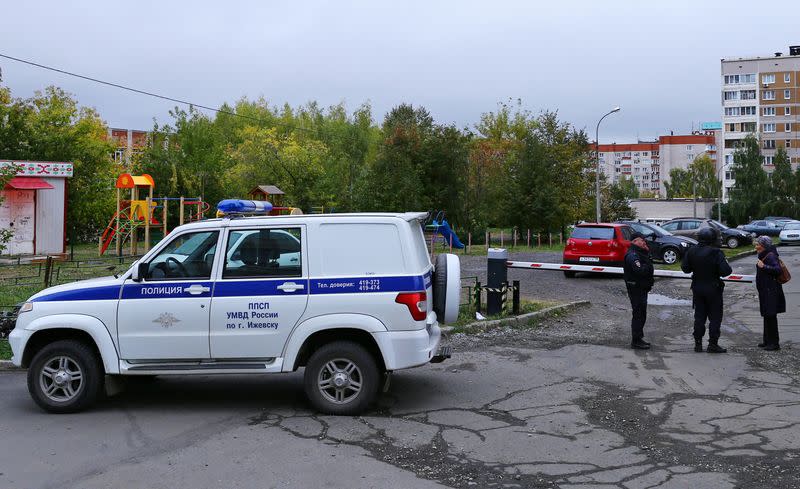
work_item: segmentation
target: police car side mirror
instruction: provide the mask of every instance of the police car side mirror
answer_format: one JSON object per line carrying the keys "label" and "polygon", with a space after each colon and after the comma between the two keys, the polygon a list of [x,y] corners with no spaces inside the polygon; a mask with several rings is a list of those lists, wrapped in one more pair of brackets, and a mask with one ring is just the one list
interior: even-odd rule
{"label": "police car side mirror", "polygon": [[140,262],[134,267],[131,279],[136,282],[141,281],[147,274],[149,267],[147,263]]}

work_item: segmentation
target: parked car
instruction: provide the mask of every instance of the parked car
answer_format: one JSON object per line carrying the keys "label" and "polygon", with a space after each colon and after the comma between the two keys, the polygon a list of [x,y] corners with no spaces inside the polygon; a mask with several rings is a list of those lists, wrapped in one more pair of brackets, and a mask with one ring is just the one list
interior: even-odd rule
{"label": "parked car", "polygon": [[764,220],[769,221],[777,221],[785,223],[786,222],[795,221],[796,219],[788,217],[774,216],[768,216],[764,218]]}
{"label": "parked car", "polygon": [[683,236],[676,236],[656,225],[631,221],[619,221],[620,223],[628,225],[635,231],[644,235],[648,243],[650,250],[650,254],[653,259],[660,260],[667,264],[673,264],[681,260],[685,252],[691,247],[697,245],[697,240]]}
{"label": "parked car", "polygon": [[676,235],[689,237],[696,240],[700,229],[706,227],[710,227],[716,230],[719,236],[718,246],[726,246],[730,248],[735,248],[742,245],[748,245],[752,243],[753,238],[750,234],[741,230],[730,228],[721,223],[712,219],[694,218],[676,218],[662,225],[662,228]]}
{"label": "parked car", "polygon": [[[571,264],[618,266],[623,266],[625,253],[630,245],[630,241],[633,231],[629,225],[618,223],[585,223],[575,226],[566,244],[563,253],[563,263]],[[565,271],[565,276],[571,278],[575,276],[575,271]]]}
{"label": "parked car", "polygon": [[786,222],[774,220],[754,220],[747,224],[737,226],[737,229],[750,233],[752,237],[763,235],[772,236],[778,236],[783,227]]}
{"label": "parked car", "polygon": [[784,226],[779,235],[780,243],[782,245],[796,245],[800,244],[800,221],[792,221],[794,222],[789,222]]}

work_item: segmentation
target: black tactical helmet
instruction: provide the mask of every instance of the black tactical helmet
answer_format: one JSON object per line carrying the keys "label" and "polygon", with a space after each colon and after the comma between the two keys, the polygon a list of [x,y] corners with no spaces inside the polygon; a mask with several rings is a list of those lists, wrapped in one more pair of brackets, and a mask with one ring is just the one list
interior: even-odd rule
{"label": "black tactical helmet", "polygon": [[700,229],[698,233],[698,241],[703,244],[713,244],[716,239],[716,230],[710,227],[705,227]]}

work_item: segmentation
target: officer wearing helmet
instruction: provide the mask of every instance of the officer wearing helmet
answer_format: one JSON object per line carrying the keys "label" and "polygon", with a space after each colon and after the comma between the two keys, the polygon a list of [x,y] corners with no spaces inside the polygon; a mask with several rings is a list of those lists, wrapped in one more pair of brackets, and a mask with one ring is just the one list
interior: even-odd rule
{"label": "officer wearing helmet", "polygon": [[651,345],[644,340],[643,330],[646,320],[648,294],[654,283],[654,268],[649,255],[649,248],[643,234],[633,233],[631,237],[631,244],[626,253],[624,261],[624,279],[632,308],[631,332],[632,336],[631,347],[635,349],[649,349]]}
{"label": "officer wearing helmet", "polygon": [[681,269],[686,273],[692,273],[692,283],[694,314],[694,326],[695,352],[703,352],[703,346],[702,341],[705,334],[707,319],[709,334],[707,353],[726,353],[726,349],[719,346],[718,342],[723,312],[723,294],[724,284],[720,278],[731,274],[732,270],[721,250],[713,245],[718,241],[716,230],[710,227],[703,227],[698,234],[698,245],[689,249],[683,257]]}

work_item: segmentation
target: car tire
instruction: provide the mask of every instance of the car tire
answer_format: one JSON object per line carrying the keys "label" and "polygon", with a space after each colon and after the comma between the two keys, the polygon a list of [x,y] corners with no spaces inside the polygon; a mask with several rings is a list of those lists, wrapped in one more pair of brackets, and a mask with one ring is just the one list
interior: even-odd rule
{"label": "car tire", "polygon": [[88,408],[95,402],[101,393],[104,382],[104,372],[101,362],[93,348],[82,342],[74,340],[62,340],[48,344],[36,353],[29,367],[27,377],[28,390],[34,401],[44,410],[51,413],[74,413]]}
{"label": "car tire", "polygon": [[437,316],[438,321],[442,323],[450,323],[454,322],[458,319],[460,302],[460,262],[458,256],[453,254],[438,254],[436,258],[434,273],[432,279],[432,307]]}
{"label": "car tire", "polygon": [[666,247],[662,252],[661,260],[666,264],[670,264],[669,265],[677,263],[680,259],[680,253],[678,249],[671,247]]}
{"label": "car tire", "polygon": [[730,237],[726,239],[726,243],[727,247],[733,249],[738,247],[739,245],[739,240],[734,237]]}
{"label": "car tire", "polygon": [[572,271],[563,271],[565,278],[571,279],[576,277],[576,272]]}
{"label": "car tire", "polygon": [[375,359],[364,347],[356,343],[347,341],[337,341],[323,346],[312,354],[305,368],[304,379],[305,393],[315,409],[325,414],[338,415],[355,415],[364,411],[375,400],[378,390],[379,374]]}

